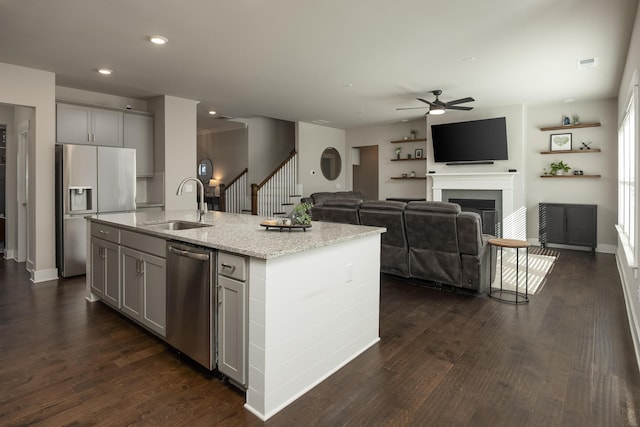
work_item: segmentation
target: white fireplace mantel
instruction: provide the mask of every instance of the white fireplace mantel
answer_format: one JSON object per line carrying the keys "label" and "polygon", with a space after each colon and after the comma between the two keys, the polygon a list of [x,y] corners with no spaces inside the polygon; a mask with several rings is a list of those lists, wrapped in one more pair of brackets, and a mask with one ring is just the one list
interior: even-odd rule
{"label": "white fireplace mantel", "polygon": [[433,201],[442,201],[442,194],[443,190],[501,190],[502,194],[503,237],[508,238],[514,238],[518,234],[514,216],[516,209],[514,205],[514,198],[515,176],[519,174],[516,172],[490,172],[486,173],[444,173],[426,174],[432,179]]}

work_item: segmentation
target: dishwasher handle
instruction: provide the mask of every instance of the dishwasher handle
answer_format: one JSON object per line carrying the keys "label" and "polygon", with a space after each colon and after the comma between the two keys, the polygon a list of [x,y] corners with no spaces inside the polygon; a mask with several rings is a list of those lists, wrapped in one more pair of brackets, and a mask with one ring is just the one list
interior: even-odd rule
{"label": "dishwasher handle", "polygon": [[169,251],[177,255],[186,257],[197,260],[204,261],[208,261],[210,258],[209,254],[205,253],[198,253],[185,250],[178,249],[172,246],[169,246]]}

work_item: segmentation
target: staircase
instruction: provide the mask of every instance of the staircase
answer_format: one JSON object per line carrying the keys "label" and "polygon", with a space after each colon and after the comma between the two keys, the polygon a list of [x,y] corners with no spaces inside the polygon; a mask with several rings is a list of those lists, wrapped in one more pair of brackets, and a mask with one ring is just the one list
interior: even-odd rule
{"label": "staircase", "polygon": [[[220,185],[220,205],[223,212],[242,213],[265,216],[288,216],[297,204],[301,202],[301,189],[297,182],[297,153],[294,149],[283,162],[264,180],[259,184],[251,184],[251,195],[247,193],[247,181],[248,169],[246,169],[229,183]],[[250,209],[246,208],[250,202]]]}
{"label": "staircase", "polygon": [[251,212],[253,215],[270,216],[287,216],[300,201],[301,197],[297,180],[297,176],[298,162],[297,153],[294,149],[285,160],[261,183],[251,185]]}

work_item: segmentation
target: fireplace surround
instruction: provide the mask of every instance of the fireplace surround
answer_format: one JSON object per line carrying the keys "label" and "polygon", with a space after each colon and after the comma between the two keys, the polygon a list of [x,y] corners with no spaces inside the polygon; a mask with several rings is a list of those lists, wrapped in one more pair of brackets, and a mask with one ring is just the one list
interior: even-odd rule
{"label": "fireplace surround", "polygon": [[[494,192],[499,192],[501,201],[496,200],[496,210],[501,210],[497,215],[498,219],[502,224],[502,237],[515,239],[522,238],[526,233],[526,226],[517,217],[521,210],[515,205],[514,196],[516,172],[489,172],[485,173],[440,173],[428,174],[432,181],[432,201],[446,201],[450,198],[470,198],[489,199],[493,197],[483,197],[482,192],[490,190]],[[458,191],[453,192],[452,190],[474,190],[470,193],[466,191],[461,194],[471,194],[478,190],[478,196],[464,197],[457,197]]]}

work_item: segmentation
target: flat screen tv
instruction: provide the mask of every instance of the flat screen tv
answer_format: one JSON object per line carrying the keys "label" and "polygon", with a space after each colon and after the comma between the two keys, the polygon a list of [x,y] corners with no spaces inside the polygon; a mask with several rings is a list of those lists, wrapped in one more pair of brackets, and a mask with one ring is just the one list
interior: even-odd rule
{"label": "flat screen tv", "polygon": [[506,128],[506,117],[488,119],[444,124],[431,126],[434,157],[434,162],[445,162],[451,164],[490,163],[495,160],[508,160]]}

